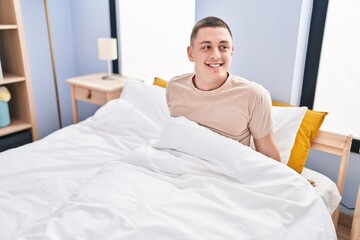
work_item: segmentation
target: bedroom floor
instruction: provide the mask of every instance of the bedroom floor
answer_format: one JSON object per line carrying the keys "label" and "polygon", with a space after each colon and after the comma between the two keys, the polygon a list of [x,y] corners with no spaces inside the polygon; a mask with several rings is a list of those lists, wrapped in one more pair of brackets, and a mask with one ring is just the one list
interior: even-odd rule
{"label": "bedroom floor", "polygon": [[337,231],[338,240],[350,240],[350,233],[352,220],[352,216],[351,216],[345,214],[341,214],[340,212],[338,224]]}

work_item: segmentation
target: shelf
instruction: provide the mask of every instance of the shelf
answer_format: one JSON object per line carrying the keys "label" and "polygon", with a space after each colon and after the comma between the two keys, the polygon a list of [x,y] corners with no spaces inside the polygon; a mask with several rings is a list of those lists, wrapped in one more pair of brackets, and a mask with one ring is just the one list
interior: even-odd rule
{"label": "shelf", "polygon": [[9,73],[4,73],[4,77],[3,82],[0,82],[0,85],[10,84],[13,83],[25,81],[25,77],[23,76],[21,76]]}
{"label": "shelf", "polygon": [[8,25],[0,24],[0,30],[16,29],[17,29],[17,25]]}
{"label": "shelf", "polygon": [[0,137],[4,136],[17,132],[24,130],[29,129],[32,127],[31,124],[21,121],[17,119],[12,119],[10,125],[5,127],[0,128]]}
{"label": "shelf", "polygon": [[26,51],[26,44],[21,16],[20,0],[0,0],[0,53],[1,65],[3,76],[0,86],[6,85],[6,86],[11,94],[11,99],[8,104],[11,121],[11,125],[0,128],[0,140],[4,141],[14,134],[24,131],[29,131],[33,140],[37,140],[38,137],[33,97],[31,87],[31,76]]}

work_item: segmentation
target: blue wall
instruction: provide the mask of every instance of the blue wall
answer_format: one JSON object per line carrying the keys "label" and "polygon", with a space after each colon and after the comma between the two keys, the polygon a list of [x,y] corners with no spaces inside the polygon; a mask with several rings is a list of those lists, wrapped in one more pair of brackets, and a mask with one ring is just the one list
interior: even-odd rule
{"label": "blue wall", "polygon": [[[54,0],[47,0],[53,48],[57,86],[58,90],[62,125],[66,126],[73,123],[70,90],[69,86],[65,79],[95,72],[107,72],[107,62],[97,60],[97,38],[102,37],[110,37],[109,6],[109,0],[76,0],[78,1],[64,0],[60,1]],[[39,135],[42,138],[60,127],[58,118],[53,68],[51,62],[51,55],[45,13],[44,0],[21,0],[21,4],[25,33],[26,42],[28,51],[30,70],[32,81],[36,115],[38,127]],[[95,105],[79,102],[79,120],[83,120],[90,116],[99,108]]]}
{"label": "blue wall", "polygon": [[[231,72],[259,83],[269,90],[274,100],[290,102],[292,90],[300,14],[302,1],[283,1],[279,0],[267,1],[227,0],[225,4],[221,4],[216,0],[196,0],[196,19],[211,15],[219,16],[229,23],[234,36],[235,52]],[[48,6],[53,44],[57,85],[61,112],[61,121],[64,126],[71,124],[72,120],[70,89],[66,82],[67,78],[107,70],[106,62],[98,60],[96,42],[98,37],[110,37],[109,8],[109,0],[79,0],[75,1],[67,0],[60,1],[48,0]],[[49,60],[50,54],[48,43],[43,0],[28,1],[21,0],[25,25],[25,31],[30,59],[30,69],[32,74],[39,133],[40,137],[45,136],[59,126],[56,109],[56,98],[53,83],[52,68]],[[94,113],[99,107],[79,101],[79,119],[83,120]],[[42,89],[46,87],[49,101],[42,101]],[[40,59],[41,54],[45,56]]]}
{"label": "blue wall", "polygon": [[196,0],[196,18],[198,20],[206,16],[214,15],[223,19],[228,23],[232,31],[233,35],[235,50],[232,66],[230,70],[232,73],[246,78],[249,80],[259,83],[269,90],[274,100],[290,103],[291,96],[296,55],[296,49],[298,37],[299,23],[301,11],[302,0],[287,1],[277,0],[270,1],[266,0],[251,1],[245,0],[227,0],[220,3],[216,0]]}
{"label": "blue wall", "polygon": [[[107,62],[98,60],[97,47],[97,39],[101,37],[110,37],[110,27],[109,4],[109,0],[79,0],[73,1],[69,0],[71,3],[71,11],[73,19],[72,25],[72,29],[74,37],[74,51],[76,66],[76,76],[79,76],[97,72],[107,72]],[[98,108],[98,106],[82,102],[78,102],[79,120],[83,120],[92,115]]]}
{"label": "blue wall", "polygon": [[54,82],[50,52],[50,45],[48,39],[46,28],[46,21],[43,0],[36,0],[32,1],[22,0],[21,4],[26,42],[32,85],[34,99],[35,105],[36,117],[40,138],[50,133],[59,128],[58,113],[57,115],[55,92]]}
{"label": "blue wall", "polygon": [[76,65],[74,51],[74,38],[72,21],[73,23],[70,0],[56,1],[58,0],[47,0],[48,4],[48,12],[50,21],[51,35],[53,45],[53,49],[55,68],[58,92],[59,92],[59,101],[61,113],[62,126],[66,126],[73,123],[72,117],[71,100],[69,85],[65,82],[67,78],[76,76]]}

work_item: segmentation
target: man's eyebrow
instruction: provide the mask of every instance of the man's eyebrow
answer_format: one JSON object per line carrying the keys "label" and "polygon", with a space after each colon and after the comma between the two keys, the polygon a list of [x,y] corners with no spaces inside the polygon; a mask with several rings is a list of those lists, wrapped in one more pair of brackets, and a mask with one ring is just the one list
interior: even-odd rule
{"label": "man's eyebrow", "polygon": [[[199,43],[201,44],[210,44],[213,42],[206,40],[201,42]],[[226,40],[222,40],[221,42],[220,40],[220,44],[225,44],[223,43],[228,44],[230,43],[230,42]]]}
{"label": "man's eyebrow", "polygon": [[209,41],[204,41],[200,42],[200,44],[211,44],[213,42]]}
{"label": "man's eyebrow", "polygon": [[226,40],[223,40],[219,42],[222,44],[224,43],[229,44],[230,42]]}

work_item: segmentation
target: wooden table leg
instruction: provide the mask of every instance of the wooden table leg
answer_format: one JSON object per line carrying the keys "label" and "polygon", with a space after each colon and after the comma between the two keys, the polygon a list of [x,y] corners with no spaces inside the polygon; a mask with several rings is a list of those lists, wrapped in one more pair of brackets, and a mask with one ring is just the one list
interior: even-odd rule
{"label": "wooden table leg", "polygon": [[73,119],[74,123],[78,123],[78,113],[77,104],[75,96],[75,87],[73,86],[71,86],[71,99],[72,105]]}

